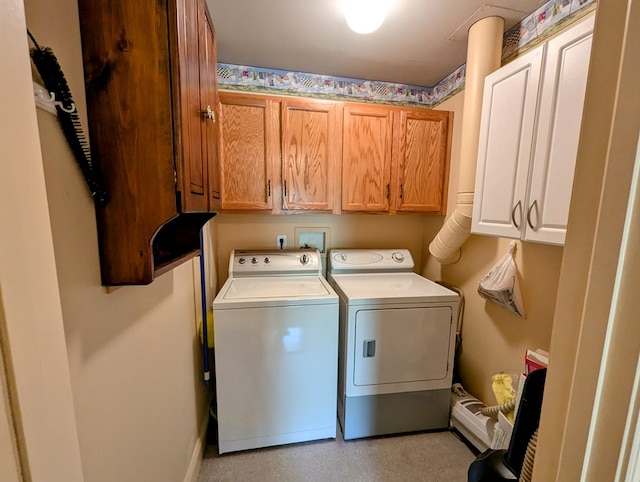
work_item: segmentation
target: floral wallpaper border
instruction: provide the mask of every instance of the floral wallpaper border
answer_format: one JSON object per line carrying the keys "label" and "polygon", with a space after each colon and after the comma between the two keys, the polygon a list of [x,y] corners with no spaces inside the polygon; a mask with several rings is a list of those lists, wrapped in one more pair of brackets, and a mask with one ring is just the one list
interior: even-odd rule
{"label": "floral wallpaper border", "polygon": [[[466,64],[460,67],[432,87],[408,85],[376,81],[279,70],[257,67],[218,63],[217,68],[219,86],[226,89],[284,93],[304,96],[342,99],[347,98],[363,100],[378,103],[387,103],[433,107],[460,91],[464,87]],[[540,43],[551,34],[595,9],[597,0],[550,0],[513,27],[504,34],[502,57],[504,63],[530,48]]]}

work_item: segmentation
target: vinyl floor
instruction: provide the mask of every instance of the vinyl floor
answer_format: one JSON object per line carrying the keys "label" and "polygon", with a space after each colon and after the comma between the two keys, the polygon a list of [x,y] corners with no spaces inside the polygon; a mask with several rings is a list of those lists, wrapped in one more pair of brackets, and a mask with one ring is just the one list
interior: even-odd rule
{"label": "vinyl floor", "polygon": [[335,481],[364,482],[384,481],[463,482],[467,480],[467,468],[476,457],[472,451],[455,433],[448,431],[431,432],[344,441],[340,432],[336,439],[294,444],[219,455],[216,446],[207,446],[197,482],[225,481],[242,482],[269,482],[273,481],[294,482],[331,482]]}

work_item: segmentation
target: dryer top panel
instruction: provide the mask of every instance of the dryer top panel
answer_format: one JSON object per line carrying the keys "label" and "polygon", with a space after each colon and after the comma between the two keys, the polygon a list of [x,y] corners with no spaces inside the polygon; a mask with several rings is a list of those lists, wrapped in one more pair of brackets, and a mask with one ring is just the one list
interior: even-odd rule
{"label": "dryer top panel", "polygon": [[332,273],[361,273],[384,272],[412,272],[414,266],[414,262],[409,249],[374,249],[370,250],[356,249],[342,249],[340,250],[331,250],[329,254],[329,271]]}
{"label": "dryer top panel", "polygon": [[371,273],[369,274],[331,274],[333,285],[338,292],[352,305],[394,303],[412,303],[435,302],[443,303],[456,302],[460,299],[456,293],[415,273]]}

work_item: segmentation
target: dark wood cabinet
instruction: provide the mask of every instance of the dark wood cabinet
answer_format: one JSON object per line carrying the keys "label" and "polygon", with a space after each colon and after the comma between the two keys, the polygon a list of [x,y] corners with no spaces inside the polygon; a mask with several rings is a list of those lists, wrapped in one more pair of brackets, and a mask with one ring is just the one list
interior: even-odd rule
{"label": "dark wood cabinet", "polygon": [[220,204],[217,146],[218,131],[215,32],[204,0],[177,0],[146,2],[133,2],[126,0],[79,0],[79,8],[91,148],[94,159],[99,165],[109,199],[106,207],[97,209],[102,279],[104,285],[149,284],[156,276],[199,253],[199,230],[214,215]]}

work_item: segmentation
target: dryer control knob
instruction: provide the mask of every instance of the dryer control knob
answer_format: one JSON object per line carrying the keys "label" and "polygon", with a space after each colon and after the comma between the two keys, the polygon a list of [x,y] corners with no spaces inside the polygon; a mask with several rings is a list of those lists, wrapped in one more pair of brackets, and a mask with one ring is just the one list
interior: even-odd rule
{"label": "dryer control knob", "polygon": [[245,264],[246,261],[245,258],[240,258],[238,261],[238,263],[242,265]]}
{"label": "dryer control knob", "polygon": [[269,257],[265,257],[264,262],[266,264],[270,264],[271,261]]}
{"label": "dryer control knob", "polygon": [[257,264],[258,262],[257,258],[253,257],[251,261],[252,264]]}
{"label": "dryer control knob", "polygon": [[405,258],[403,254],[399,252],[394,252],[392,255],[392,259],[397,262],[401,262],[404,261]]}
{"label": "dryer control knob", "polygon": [[309,257],[305,254],[303,254],[300,258],[300,260],[301,264],[306,265],[309,261]]}

